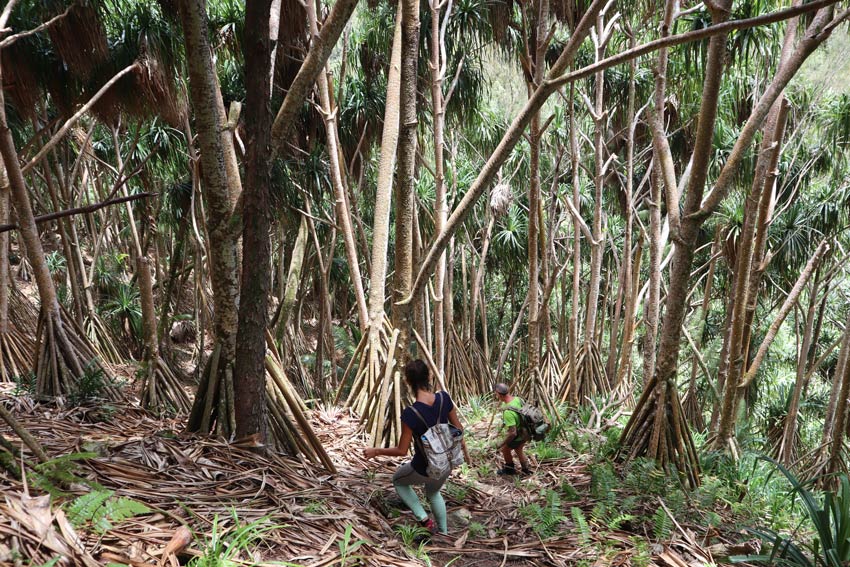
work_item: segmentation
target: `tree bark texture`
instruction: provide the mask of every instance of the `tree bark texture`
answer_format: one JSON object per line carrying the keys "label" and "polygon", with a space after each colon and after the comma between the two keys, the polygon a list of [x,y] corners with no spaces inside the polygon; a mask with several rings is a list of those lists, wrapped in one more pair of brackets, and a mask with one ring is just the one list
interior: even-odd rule
{"label": "tree bark texture", "polygon": [[385,312],[384,307],[387,266],[387,259],[393,175],[399,136],[402,33],[402,10],[398,10],[396,28],[393,41],[389,72],[379,168],[378,172],[374,218],[369,298],[370,343],[376,344]]}
{"label": "tree bark texture", "polygon": [[[239,291],[238,276],[237,236],[229,224],[233,213],[225,154],[221,133],[225,126],[226,118],[217,102],[219,91],[209,42],[205,0],[180,0],[178,4],[182,23],[188,64],[190,97],[194,110],[203,177],[203,192],[209,243],[210,272],[215,310],[214,333],[217,356],[212,357],[210,370],[217,375],[208,377],[213,387],[199,388],[188,426],[193,431],[201,429],[201,422],[212,425],[212,418],[203,419],[203,414],[217,406],[211,404],[232,388],[232,371],[235,355],[238,320],[237,304]],[[223,431],[229,435],[229,415],[218,415]]]}
{"label": "tree bark texture", "polygon": [[236,364],[234,372],[234,406],[236,418],[236,437],[241,439],[255,434],[262,443],[266,435],[265,337],[269,320],[269,299],[271,287],[270,197],[271,171],[271,143],[270,76],[269,69],[271,50],[269,23],[271,0],[247,0],[245,22],[246,35],[243,47],[245,62],[246,91],[245,128],[246,133],[245,186],[243,190],[243,260],[236,349]]}
{"label": "tree bark texture", "polygon": [[[398,167],[395,197],[395,245],[394,301],[399,302],[408,296],[412,285],[413,269],[413,222],[415,202],[415,173],[417,142],[417,91],[419,35],[420,26],[419,13],[419,0],[403,0],[401,4],[402,16],[400,87],[400,104],[398,151]],[[413,304],[397,304],[393,308],[393,326],[400,331],[397,361],[400,367],[406,364],[410,350],[410,332]]]}
{"label": "tree bark texture", "polygon": [[[442,3],[437,0],[430,0],[431,18],[431,60],[430,65],[433,126],[435,199],[434,228],[435,233],[439,234],[445,226],[448,210],[445,177],[444,145],[445,106],[443,100],[442,86],[445,76],[446,63],[443,58],[445,41],[441,41],[440,10]],[[437,367],[442,374],[445,370],[447,328],[453,323],[445,318],[444,302],[449,300],[444,290],[446,277],[446,254],[444,250],[440,255],[437,263],[434,286],[436,291],[434,299],[434,351]],[[450,16],[451,5],[449,3],[443,20],[447,23]]]}

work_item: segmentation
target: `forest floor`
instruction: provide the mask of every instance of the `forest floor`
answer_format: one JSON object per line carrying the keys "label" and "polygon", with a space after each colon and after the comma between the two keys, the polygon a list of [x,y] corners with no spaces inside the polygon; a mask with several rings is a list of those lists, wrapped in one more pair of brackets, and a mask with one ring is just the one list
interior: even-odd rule
{"label": "forest floor", "polygon": [[[469,431],[474,463],[456,470],[444,490],[450,514],[450,536],[418,546],[412,542],[412,517],[395,495],[390,480],[399,460],[365,461],[361,456],[364,440],[353,417],[339,408],[312,411],[313,425],[338,469],[336,476],[287,456],[265,457],[219,440],[182,435],[182,420],[158,418],[134,406],[120,405],[65,409],[31,403],[26,397],[0,395],[25,427],[39,439],[52,459],[50,467],[26,471],[29,489],[22,483],[0,475],[0,565],[42,565],[57,557],[70,557],[73,565],[121,564],[136,567],[185,564],[194,558],[197,565],[225,565],[214,561],[229,556],[239,565],[283,564],[315,567],[337,565],[401,566],[452,564],[483,567],[512,565],[656,565],[679,567],[716,564],[711,550],[723,549],[719,531],[680,520],[647,485],[637,510],[615,517],[618,506],[626,496],[619,485],[601,486],[588,455],[579,455],[567,448],[533,460],[535,471],[530,477],[505,480],[495,474],[497,463],[486,449],[490,416],[479,413]],[[146,511],[113,512],[110,518],[107,504],[119,509],[118,496],[145,504]],[[105,495],[97,501],[104,506],[98,514],[91,498],[97,491]],[[17,443],[12,431],[0,427],[0,433]],[[731,531],[724,539],[745,539]],[[658,531],[659,521],[668,528]]]}

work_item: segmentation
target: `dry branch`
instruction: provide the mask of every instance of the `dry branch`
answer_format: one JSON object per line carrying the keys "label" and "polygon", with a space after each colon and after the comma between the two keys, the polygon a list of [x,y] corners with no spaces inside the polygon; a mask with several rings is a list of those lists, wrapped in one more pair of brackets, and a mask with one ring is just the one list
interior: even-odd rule
{"label": "dry branch", "polygon": [[[84,206],[46,214],[34,217],[37,225],[49,221],[80,214],[87,214],[112,205],[139,200],[145,198],[156,196],[158,193],[140,193],[134,195],[113,199]],[[0,225],[0,233],[20,229],[19,225],[15,224]]]}

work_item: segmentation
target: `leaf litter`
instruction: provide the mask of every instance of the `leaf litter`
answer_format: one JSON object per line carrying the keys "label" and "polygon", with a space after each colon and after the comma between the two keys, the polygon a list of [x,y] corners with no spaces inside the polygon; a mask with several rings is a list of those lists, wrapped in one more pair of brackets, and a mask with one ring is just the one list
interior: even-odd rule
{"label": "leaf litter", "polygon": [[[333,476],[306,460],[283,455],[263,456],[219,439],[183,434],[183,419],[159,418],[133,405],[67,409],[35,404],[25,398],[4,396],[17,418],[42,443],[50,458],[86,453],[91,457],[77,459],[74,474],[84,480],[62,486],[65,496],[51,503],[48,495],[32,495],[25,485],[4,473],[0,476],[0,564],[43,564],[58,557],[60,565],[94,566],[109,562],[139,567],[177,566],[203,554],[212,533],[225,537],[251,521],[267,527],[258,540],[236,555],[234,565],[268,565],[281,561],[311,567],[338,565],[394,566],[445,565],[500,567],[505,565],[564,566],[585,562],[590,565],[634,565],[636,534],[618,530],[593,531],[588,542],[566,513],[555,536],[542,539],[520,512],[521,504],[537,501],[544,490],[559,490],[565,479],[582,494],[590,483],[590,470],[576,456],[545,460],[531,477],[506,481],[494,475],[481,477],[474,467],[454,472],[450,481],[456,490],[444,490],[450,518],[450,537],[438,537],[421,549],[406,546],[397,526],[416,524],[411,515],[393,493],[391,478],[400,460],[367,461],[361,457],[366,441],[355,416],[337,407],[311,411],[312,426],[339,472]],[[142,502],[152,512],[122,520],[102,535],[90,527],[74,527],[65,514],[69,502],[94,488],[114,491],[115,496]],[[696,527],[683,527],[673,519],[677,528],[669,542],[651,543],[651,565],[678,567],[712,564],[711,550],[696,542]],[[574,506],[588,513],[593,501],[561,502],[564,512]],[[469,427],[472,436],[486,436],[486,421]],[[0,433],[17,444],[21,442],[0,422]]]}

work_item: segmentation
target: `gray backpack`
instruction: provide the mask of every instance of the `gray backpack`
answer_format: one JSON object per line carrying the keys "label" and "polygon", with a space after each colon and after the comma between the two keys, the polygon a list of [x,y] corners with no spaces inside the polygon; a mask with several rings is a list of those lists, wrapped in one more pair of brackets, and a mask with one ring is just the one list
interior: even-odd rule
{"label": "gray backpack", "polygon": [[416,408],[412,406],[409,407],[427,428],[426,432],[419,438],[415,440],[421,448],[427,463],[426,476],[433,479],[439,479],[448,474],[455,467],[465,462],[462,450],[462,442],[463,432],[449,423],[440,423],[444,393],[440,398],[437,423],[429,427],[427,422]]}
{"label": "gray backpack", "polygon": [[527,433],[526,440],[531,439],[538,441],[544,440],[550,428],[543,412],[539,407],[528,402],[524,402],[520,408],[506,406],[507,410],[515,412],[519,417],[520,424],[518,429],[523,430]]}

